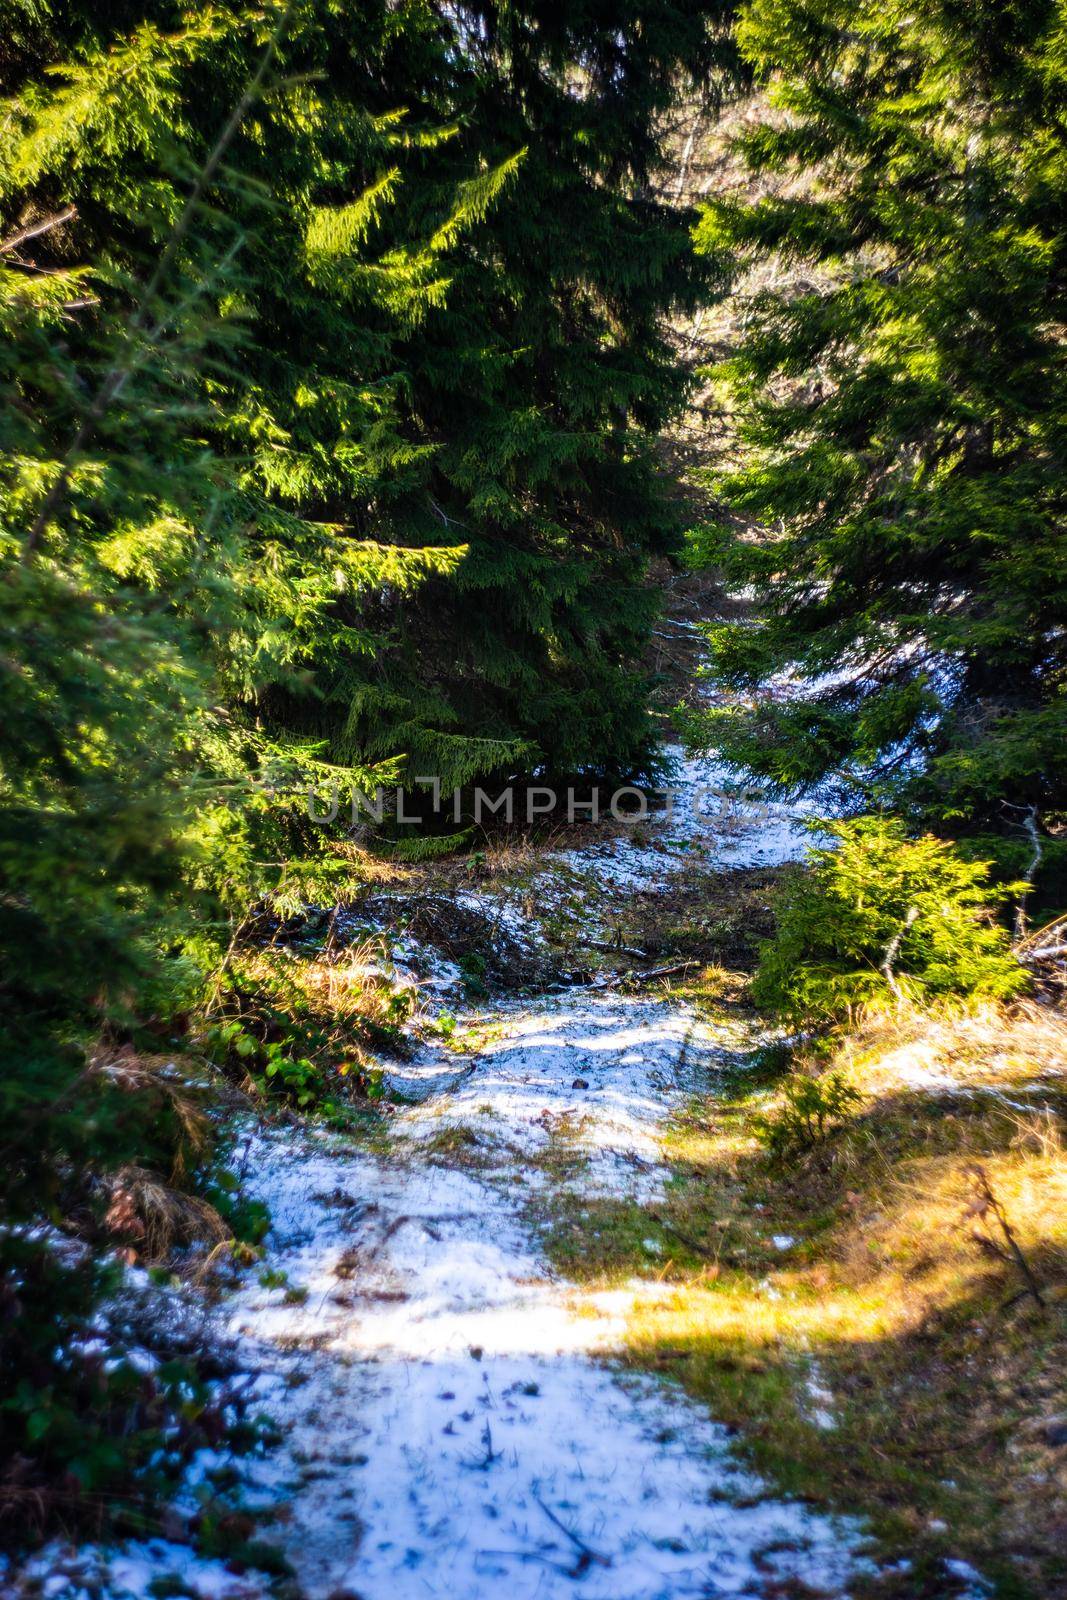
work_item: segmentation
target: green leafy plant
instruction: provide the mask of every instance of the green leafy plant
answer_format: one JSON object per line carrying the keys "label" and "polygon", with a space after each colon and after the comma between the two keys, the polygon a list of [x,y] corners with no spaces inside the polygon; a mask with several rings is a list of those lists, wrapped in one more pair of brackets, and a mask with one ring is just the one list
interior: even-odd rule
{"label": "green leafy plant", "polygon": [[476,950],[468,950],[461,955],[458,964],[466,993],[471,996],[478,997],[486,995],[488,991],[486,979],[487,973],[487,962],[484,954]]}
{"label": "green leafy plant", "polygon": [[308,1056],[291,1056],[283,1044],[271,1042],[264,1047],[265,1060],[262,1069],[263,1076],[267,1081],[275,1080],[281,1085],[287,1097],[301,1109],[308,1108],[318,1097],[320,1074],[314,1062]]}

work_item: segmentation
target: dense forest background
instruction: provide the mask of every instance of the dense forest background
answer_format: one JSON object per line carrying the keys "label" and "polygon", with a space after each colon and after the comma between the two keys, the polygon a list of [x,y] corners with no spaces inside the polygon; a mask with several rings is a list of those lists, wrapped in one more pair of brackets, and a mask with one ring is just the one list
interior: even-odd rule
{"label": "dense forest background", "polygon": [[[769,1008],[830,1027],[853,999],[855,950],[871,950],[872,987],[1009,998],[1030,981],[1008,952],[1010,920],[1063,909],[1067,751],[1064,380],[1067,18],[1056,3],[749,0],[748,5],[343,3],[54,5],[5,0],[0,55],[0,677],[0,1008],[3,1233],[0,1239],[5,1506],[53,1492],[67,1517],[104,1521],[112,1487],[148,1461],[196,1366],[177,1367],[132,1428],[120,1428],[137,1375],[90,1371],[68,1348],[115,1274],[116,1171],[153,1171],[250,1240],[263,1222],[233,1208],[210,1105],[145,1063],[176,1048],[223,1059],[233,1040],[218,1023],[241,944],[263,918],[340,900],[361,884],[362,851],[309,824],[306,785],[608,779],[652,784],[665,768],[648,653],[666,568],[709,570],[736,606],[705,630],[712,696],[675,714],[686,739],[787,795],[823,786],[846,815],[840,882],[826,865],[794,893],[760,982]],[[458,849],[471,835],[435,828],[425,849]]]}

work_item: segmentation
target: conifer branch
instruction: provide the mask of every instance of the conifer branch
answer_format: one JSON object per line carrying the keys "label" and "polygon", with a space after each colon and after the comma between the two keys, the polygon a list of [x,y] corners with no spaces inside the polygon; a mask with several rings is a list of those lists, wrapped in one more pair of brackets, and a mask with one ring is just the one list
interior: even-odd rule
{"label": "conifer branch", "polygon": [[[157,323],[154,341],[149,330],[151,309],[188,234],[201,201],[210,188],[223,159],[245,116],[259,97],[293,10],[293,0],[288,0],[247,87],[228,118],[196,178],[167,243],[144,290],[141,303],[130,320],[128,332],[134,337],[149,332],[149,342],[157,342],[166,324]],[[31,561],[65,494],[75,464],[113,402],[117,399],[139,363],[134,357],[111,367],[91,404],[32,525],[22,552],[23,565]]]}

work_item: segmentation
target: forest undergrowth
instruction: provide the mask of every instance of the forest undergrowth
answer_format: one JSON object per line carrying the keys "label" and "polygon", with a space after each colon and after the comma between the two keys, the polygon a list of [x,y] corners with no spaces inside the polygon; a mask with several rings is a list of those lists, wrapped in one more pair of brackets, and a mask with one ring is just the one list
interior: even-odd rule
{"label": "forest undergrowth", "polygon": [[[0,7],[0,1052],[0,1539],[125,1538],[161,1527],[196,1459],[212,1449],[263,1459],[277,1436],[201,1323],[265,1265],[270,1216],[248,1185],[237,1128],[258,1125],[388,1155],[398,1072],[429,1054],[466,1072],[518,1002],[648,993],[737,1031],[739,1063],[671,1113],[662,1199],[600,1202],[569,1181],[578,1125],[558,1123],[537,1215],[555,1261],[583,1285],[652,1278],[671,1294],[634,1312],[628,1359],[682,1379],[784,1491],[868,1516],[883,1542],[882,1593],[940,1596],[963,1555],[1004,1598],[1061,1593],[1067,1430],[1062,1389],[1067,811],[1063,561],[1064,13],[1058,0],[964,13],[951,4],[657,0],[640,8],[140,1],[111,10],[10,1]],[[479,794],[627,788],[645,799],[702,762],[718,808],[712,855],[653,804],[648,821],[507,827],[481,818]],[[254,1529],[206,1489],[192,1529],[206,1552],[241,1552]],[[390,795],[377,825],[361,810],[324,825],[314,800]],[[461,1172],[486,1156],[478,1140],[446,1127],[438,1156]]]}

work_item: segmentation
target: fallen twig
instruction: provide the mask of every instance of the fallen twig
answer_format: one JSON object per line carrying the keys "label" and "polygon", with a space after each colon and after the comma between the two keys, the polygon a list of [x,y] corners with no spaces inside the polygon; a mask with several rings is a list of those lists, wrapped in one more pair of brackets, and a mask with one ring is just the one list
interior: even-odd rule
{"label": "fallen twig", "polygon": [[579,1561],[571,1576],[581,1576],[590,1565],[597,1564],[606,1568],[613,1566],[612,1559],[595,1551],[577,1534],[564,1523],[544,1502],[538,1495],[533,1496],[551,1522],[572,1542],[579,1553]]}
{"label": "fallen twig", "polygon": [[1039,947],[1027,953],[1024,959],[1028,963],[1040,963],[1067,955],[1067,942],[1062,942],[1051,946]]}
{"label": "fallen twig", "polygon": [[963,1215],[983,1220],[990,1215],[997,1221],[1008,1247],[1003,1249],[987,1236],[984,1241],[1001,1259],[1015,1263],[1028,1286],[1024,1292],[1030,1294],[1040,1308],[1044,1309],[1046,1304],[1037,1281],[1008,1221],[1003,1209],[993,1190],[984,1168],[976,1164],[968,1169],[975,1183],[975,1194]]}
{"label": "fallen twig", "polygon": [[577,941],[578,948],[592,949],[602,953],[627,955],[643,960],[650,959],[649,952],[636,948],[617,943],[587,939]]}
{"label": "fallen twig", "polygon": [[500,1459],[504,1452],[498,1450],[494,1450],[490,1424],[486,1421],[481,1438],[484,1453],[482,1457],[464,1463],[469,1469],[477,1471],[488,1471],[496,1460]]}
{"label": "fallen twig", "polygon": [[659,1214],[650,1211],[649,1216],[661,1229],[677,1238],[684,1245],[705,1259],[718,1263],[718,1253],[684,1232]]}
{"label": "fallen twig", "polygon": [[607,980],[594,980],[590,987],[604,989],[617,988],[627,984],[642,985],[661,979],[681,975],[701,965],[696,961],[687,961],[666,966],[640,971],[631,971],[615,975]]}
{"label": "fallen twig", "polygon": [[1025,962],[1035,959],[1045,959],[1057,954],[1065,947],[1064,941],[1067,937],[1067,916],[1059,916],[1031,933],[1024,939],[1016,943],[1012,951],[1016,959]]}

